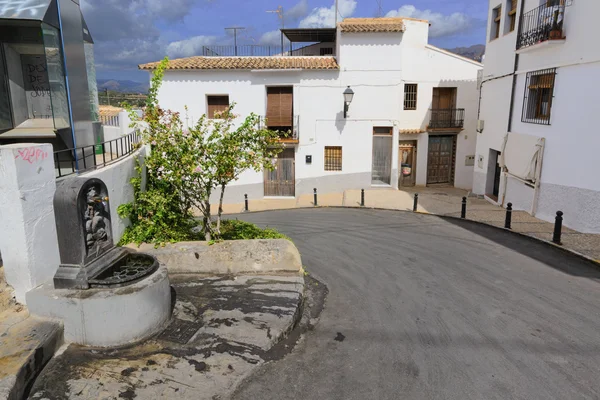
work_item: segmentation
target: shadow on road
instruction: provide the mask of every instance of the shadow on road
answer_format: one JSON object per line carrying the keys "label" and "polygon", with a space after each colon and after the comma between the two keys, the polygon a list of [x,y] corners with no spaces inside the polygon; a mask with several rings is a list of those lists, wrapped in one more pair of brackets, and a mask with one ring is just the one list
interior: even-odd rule
{"label": "shadow on road", "polygon": [[529,237],[517,234],[501,229],[472,221],[440,216],[439,218],[486,238],[512,250],[536,260],[564,273],[574,276],[589,278],[600,281],[600,267],[596,264],[573,255],[563,250]]}

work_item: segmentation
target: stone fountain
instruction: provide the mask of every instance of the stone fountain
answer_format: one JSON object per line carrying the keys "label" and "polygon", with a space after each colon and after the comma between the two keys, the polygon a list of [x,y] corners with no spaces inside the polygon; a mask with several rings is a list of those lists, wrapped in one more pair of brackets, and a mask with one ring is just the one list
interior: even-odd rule
{"label": "stone fountain", "polygon": [[165,266],[160,266],[155,257],[115,246],[112,235],[108,190],[104,182],[98,179],[71,178],[58,182],[54,202],[58,242],[61,262],[52,283],[45,284],[27,293],[27,303],[31,313],[64,320],[65,337],[67,341],[90,346],[118,346],[144,339],[159,331],[170,318],[171,308],[170,284]]}

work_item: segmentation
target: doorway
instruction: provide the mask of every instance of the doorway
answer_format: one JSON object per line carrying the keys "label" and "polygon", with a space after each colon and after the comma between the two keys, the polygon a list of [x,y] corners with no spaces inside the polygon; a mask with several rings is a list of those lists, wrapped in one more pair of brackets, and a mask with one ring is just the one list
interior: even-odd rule
{"label": "doorway", "polygon": [[265,169],[264,174],[264,196],[295,197],[295,152],[294,148],[286,148],[274,160],[274,168],[271,170]]}
{"label": "doorway", "polygon": [[391,185],[391,180],[392,157],[393,151],[393,127],[374,127],[373,130],[372,166],[372,185]]}
{"label": "doorway", "polygon": [[417,140],[406,140],[399,142],[399,174],[398,187],[411,187],[416,185],[416,168],[417,146]]}
{"label": "doorway", "polygon": [[499,162],[500,158],[501,152],[494,150],[490,149],[489,153],[488,164],[487,178],[486,187],[486,195],[495,201],[498,201],[499,193],[500,189],[501,173],[502,169]]}
{"label": "doorway", "polygon": [[427,184],[452,184],[454,176],[455,153],[456,147],[456,135],[446,135],[442,136],[429,136],[428,162]]}

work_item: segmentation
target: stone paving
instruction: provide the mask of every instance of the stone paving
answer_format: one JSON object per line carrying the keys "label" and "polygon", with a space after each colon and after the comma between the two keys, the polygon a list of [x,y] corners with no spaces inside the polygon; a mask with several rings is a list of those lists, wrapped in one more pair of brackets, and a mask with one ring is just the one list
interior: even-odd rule
{"label": "stone paving", "polygon": [[171,281],[175,298],[172,320],[165,330],[152,339],[121,349],[94,349],[70,345],[50,362],[36,381],[29,399],[157,399],[214,399],[225,398],[255,368],[269,358],[269,350],[294,327],[300,317],[304,291],[304,279],[301,274],[228,276],[208,278],[197,274],[172,274]]}
{"label": "stone paving", "polygon": [[[404,190],[382,189],[375,189],[365,190],[365,206],[368,207],[412,211],[414,194],[419,193],[418,211],[439,215],[460,217],[462,197],[468,197],[467,218],[503,228],[506,210],[483,199],[469,196],[469,191],[447,187],[415,187]],[[562,237],[563,247],[600,262],[600,234],[585,234],[567,228],[569,216],[565,216]],[[513,211],[512,220],[512,230],[527,235],[548,241],[552,240],[554,224],[536,218],[524,211]],[[301,195],[295,199],[261,199],[249,201],[249,208],[251,212],[282,209],[314,207],[313,194]],[[360,207],[361,190],[348,190],[342,193],[328,193],[318,194],[318,205],[329,207]],[[236,214],[244,211],[244,203],[224,204],[224,214]]]}

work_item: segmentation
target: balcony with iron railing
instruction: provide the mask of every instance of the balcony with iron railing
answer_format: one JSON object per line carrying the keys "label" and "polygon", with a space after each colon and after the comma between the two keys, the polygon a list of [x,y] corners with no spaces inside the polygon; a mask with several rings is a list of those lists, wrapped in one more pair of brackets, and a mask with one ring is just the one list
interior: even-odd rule
{"label": "balcony with iron railing", "polygon": [[538,7],[526,13],[521,16],[517,41],[517,50],[545,42],[565,39],[563,32],[563,23],[565,12],[565,2],[568,0],[549,0]]}
{"label": "balcony with iron railing", "polygon": [[285,143],[291,143],[295,144],[299,143],[299,117],[300,116],[296,115],[292,117],[291,126],[274,126],[270,123],[266,117],[260,117],[259,124],[259,129],[266,129],[273,130],[279,132],[279,138],[280,142]]}
{"label": "balcony with iron railing", "polygon": [[428,126],[429,130],[461,129],[464,127],[465,109],[461,108],[454,109],[430,109],[430,120]]}
{"label": "balcony with iron railing", "polygon": [[217,45],[203,46],[201,50],[201,56],[210,57],[251,57],[294,56],[331,56],[335,55],[335,43],[318,43],[313,45],[299,44],[294,44],[289,47],[262,45]]}

